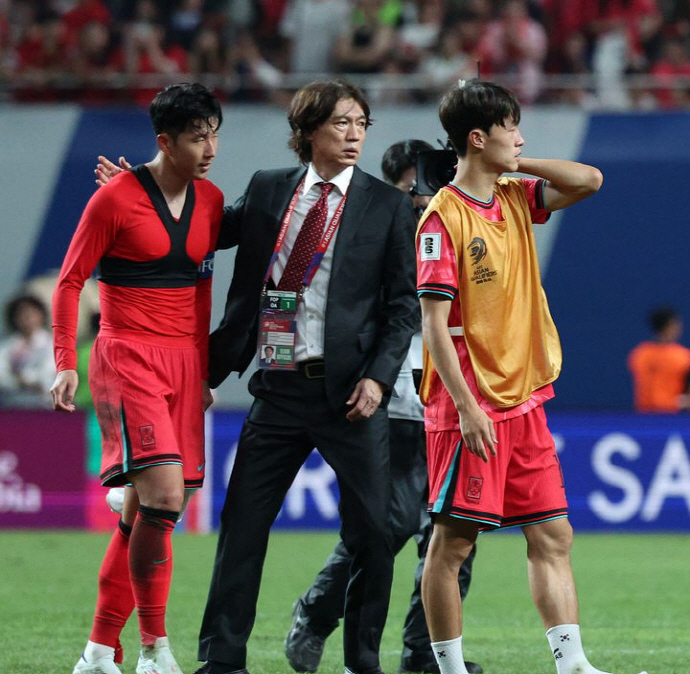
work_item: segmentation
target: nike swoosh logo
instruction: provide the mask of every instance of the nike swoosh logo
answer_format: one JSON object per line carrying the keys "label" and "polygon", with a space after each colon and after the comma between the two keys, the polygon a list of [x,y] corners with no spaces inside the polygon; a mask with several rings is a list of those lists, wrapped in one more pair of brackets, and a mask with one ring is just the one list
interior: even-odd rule
{"label": "nike swoosh logo", "polygon": [[169,557],[162,560],[153,560],[153,564],[158,565],[162,564],[166,562],[171,558]]}
{"label": "nike swoosh logo", "polygon": [[206,462],[199,464],[197,468],[198,472],[200,472],[204,469],[205,463]]}

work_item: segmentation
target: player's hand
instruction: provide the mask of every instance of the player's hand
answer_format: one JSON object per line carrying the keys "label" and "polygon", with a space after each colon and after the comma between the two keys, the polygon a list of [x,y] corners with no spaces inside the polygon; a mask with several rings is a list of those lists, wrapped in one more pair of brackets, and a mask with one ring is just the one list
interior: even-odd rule
{"label": "player's hand", "polygon": [[63,370],[57,374],[55,381],[50,390],[53,403],[54,409],[60,411],[73,412],[76,408],[73,401],[78,385],[79,379],[76,370]]}
{"label": "player's hand", "polygon": [[97,185],[102,186],[106,184],[116,175],[122,171],[131,168],[131,164],[122,156],[118,159],[119,166],[115,164],[106,157],[99,154],[98,159],[99,162],[95,170],[96,177],[95,181]]}
{"label": "player's hand", "polygon": [[350,421],[355,421],[371,417],[379,407],[383,396],[384,389],[384,385],[376,380],[368,378],[362,378],[357,383],[353,392],[350,397],[346,402],[347,405],[353,405],[352,409],[346,414],[346,418]]}
{"label": "player's hand", "polygon": [[214,402],[214,398],[210,388],[207,381],[202,381],[202,402],[204,413]]}
{"label": "player's hand", "polygon": [[496,457],[497,438],[493,422],[483,410],[476,404],[468,410],[462,411],[458,410],[459,414],[460,428],[464,444],[471,453],[477,455],[485,462],[489,462],[489,456],[486,450]]}

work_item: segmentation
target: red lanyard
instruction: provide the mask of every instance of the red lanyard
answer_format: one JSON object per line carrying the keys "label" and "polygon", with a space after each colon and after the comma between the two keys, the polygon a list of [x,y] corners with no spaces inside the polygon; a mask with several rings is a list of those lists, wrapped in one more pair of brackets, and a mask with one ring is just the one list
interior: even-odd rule
{"label": "red lanyard", "polygon": [[[300,294],[309,286],[340,223],[347,195],[347,190],[341,200],[332,218],[323,235],[320,243],[313,255],[309,265],[302,280],[302,290]],[[264,279],[264,292],[271,276],[272,270],[282,246],[296,206],[297,201],[305,183],[304,177],[295,192],[286,211]]]}

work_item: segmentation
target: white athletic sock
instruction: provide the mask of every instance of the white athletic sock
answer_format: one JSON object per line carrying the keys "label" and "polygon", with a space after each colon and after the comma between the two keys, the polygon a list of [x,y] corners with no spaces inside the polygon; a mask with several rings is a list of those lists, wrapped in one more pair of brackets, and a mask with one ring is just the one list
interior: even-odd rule
{"label": "white athletic sock", "polygon": [[557,674],[610,674],[597,669],[590,664],[583,650],[579,624],[564,624],[550,628],[546,633],[555,661]]}
{"label": "white athletic sock", "polygon": [[431,645],[434,656],[439,666],[440,674],[468,674],[464,661],[462,647],[462,635],[457,638],[445,641],[432,642]]}
{"label": "white athletic sock", "polygon": [[99,659],[104,658],[114,660],[115,649],[106,645],[96,643],[89,640],[84,650],[83,655],[86,662],[93,662]]}

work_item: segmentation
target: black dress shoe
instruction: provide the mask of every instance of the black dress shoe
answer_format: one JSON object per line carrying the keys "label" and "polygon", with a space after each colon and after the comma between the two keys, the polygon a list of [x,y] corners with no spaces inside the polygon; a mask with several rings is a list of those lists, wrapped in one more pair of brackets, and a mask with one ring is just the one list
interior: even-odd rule
{"label": "black dress shoe", "polygon": [[234,669],[230,666],[226,664],[211,661],[207,661],[198,669],[193,674],[250,674],[246,668]]}
{"label": "black dress shoe", "polygon": [[483,674],[483,668],[479,664],[469,661],[464,661],[465,666],[469,674]]}
{"label": "black dress shoe", "polygon": [[325,639],[312,631],[308,625],[307,619],[302,607],[302,603],[299,598],[294,605],[292,614],[293,618],[291,626],[284,642],[285,654],[292,669],[298,672],[304,672],[313,673],[317,671],[322,657],[325,644]]}
{"label": "black dress shoe", "polygon": [[[424,659],[424,660],[409,659],[402,662],[397,674],[411,674],[415,673],[430,674],[439,674],[439,667],[435,659],[431,660]],[[468,674],[483,674],[483,669],[479,664],[468,661],[464,661]]]}

